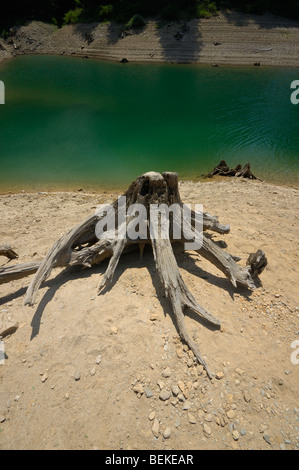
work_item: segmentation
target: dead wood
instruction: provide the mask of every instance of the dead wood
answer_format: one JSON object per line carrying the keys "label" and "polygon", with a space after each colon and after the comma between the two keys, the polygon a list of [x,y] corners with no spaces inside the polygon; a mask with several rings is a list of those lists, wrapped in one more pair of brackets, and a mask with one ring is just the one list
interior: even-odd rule
{"label": "dead wood", "polygon": [[4,256],[10,259],[14,259],[18,258],[18,254],[10,247],[11,246],[6,244],[4,245],[0,245],[0,256]]}
{"label": "dead wood", "polygon": [[5,267],[0,267],[0,284],[2,284],[15,280],[17,280],[35,273],[38,270],[40,263],[36,263],[32,262],[34,263],[27,263]]}
{"label": "dead wood", "polygon": [[[100,263],[106,258],[110,258],[106,271],[99,284],[99,292],[111,282],[122,253],[139,248],[141,255],[146,244],[151,245],[158,274],[163,287],[172,307],[179,334],[193,352],[199,363],[204,366],[210,378],[212,373],[203,359],[196,344],[188,334],[184,320],[184,308],[190,308],[212,325],[220,328],[220,321],[198,304],[194,297],[187,287],[179,271],[173,250],[173,242],[180,242],[185,250],[188,250],[187,241],[200,239],[201,245],[192,248],[222,271],[235,287],[241,286],[251,289],[255,288],[254,280],[262,271],[268,262],[262,250],[250,255],[244,268],[237,263],[238,257],[232,256],[216,244],[206,232],[208,230],[223,234],[228,233],[230,229],[229,225],[220,224],[217,216],[190,210],[190,220],[185,224],[185,206],[180,197],[177,173],[169,172],[162,173],[150,172],[142,175],[135,180],[124,194],[126,218],[122,218],[118,199],[112,204],[113,212],[107,217],[108,207],[90,216],[65,234],[51,248],[41,263],[28,263],[0,268],[0,284],[35,274],[27,290],[25,304],[30,305],[34,304],[39,287],[50,275],[53,268],[77,266],[87,268]],[[144,209],[137,225],[144,228],[134,237],[129,230],[130,224],[135,223],[136,213],[131,209],[137,204]],[[99,235],[97,231],[97,225],[106,216],[107,231]],[[114,215],[117,221],[114,231],[107,228]],[[175,228],[180,228],[182,234],[179,239],[174,237]],[[155,205],[163,209],[153,216],[152,209]],[[163,214],[169,210],[166,226]],[[197,223],[199,217],[203,221],[199,231]],[[169,211],[175,205],[179,210]]]}
{"label": "dead wood", "polygon": [[263,181],[261,179],[252,174],[250,166],[250,163],[245,164],[243,168],[241,164],[236,165],[234,168],[230,169],[227,164],[224,160],[221,160],[219,164],[209,173],[202,176],[211,178],[215,175],[224,176],[233,176],[246,178]]}

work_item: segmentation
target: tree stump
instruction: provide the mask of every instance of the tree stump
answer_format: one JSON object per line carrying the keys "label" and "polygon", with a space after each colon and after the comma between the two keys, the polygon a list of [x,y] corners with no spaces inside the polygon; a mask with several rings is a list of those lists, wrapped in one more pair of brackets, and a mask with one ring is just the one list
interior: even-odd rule
{"label": "tree stump", "polygon": [[[171,303],[180,336],[193,352],[199,363],[203,365],[209,377],[212,378],[212,373],[203,359],[195,342],[191,338],[184,323],[184,309],[188,307],[216,327],[220,327],[220,322],[214,316],[199,305],[183,280],[176,261],[172,244],[179,241],[186,250],[186,241],[191,240],[201,240],[201,244],[194,250],[219,268],[235,287],[244,286],[250,289],[255,289],[255,279],[262,271],[267,263],[265,255],[260,249],[257,254],[251,254],[244,268],[236,263],[237,257],[232,256],[217,245],[205,231],[214,231],[222,234],[229,233],[230,226],[221,224],[216,216],[191,210],[189,224],[183,227],[181,239],[173,238],[174,228],[181,228],[185,218],[184,205],[180,198],[177,173],[169,172],[162,173],[148,172],[137,178],[129,187],[123,196],[126,218],[120,212],[118,199],[109,208],[112,215],[108,216],[108,208],[92,215],[64,235],[55,243],[41,263],[30,263],[0,268],[0,284],[35,273],[26,293],[25,305],[34,305],[37,292],[40,286],[50,275],[53,268],[71,266],[87,268],[100,263],[105,259],[110,258],[108,266],[99,286],[99,293],[111,282],[121,254],[137,248],[142,255],[145,244],[151,245],[158,274],[166,295]],[[176,212],[169,218],[166,228],[162,216],[162,212],[158,212],[157,225],[153,224],[152,207],[175,208]],[[103,222],[105,217],[107,228],[113,214],[117,221],[114,231],[108,230],[99,236],[97,232],[98,224]],[[136,223],[136,215],[131,208],[137,206],[144,211],[139,210],[138,223],[139,229],[143,236],[134,237],[130,236],[130,224]],[[198,231],[197,221],[200,217],[202,221],[201,231]]]}
{"label": "tree stump", "polygon": [[215,175],[224,176],[233,176],[246,178],[263,181],[261,179],[252,174],[250,166],[250,163],[245,164],[243,168],[241,164],[237,164],[235,168],[229,168],[227,164],[224,160],[221,160],[219,164],[209,173],[202,176],[211,178]]}

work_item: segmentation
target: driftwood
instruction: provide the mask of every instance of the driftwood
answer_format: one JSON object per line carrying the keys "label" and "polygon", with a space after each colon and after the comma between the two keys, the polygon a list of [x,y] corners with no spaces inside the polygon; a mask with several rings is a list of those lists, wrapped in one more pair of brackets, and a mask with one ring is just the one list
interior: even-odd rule
{"label": "driftwood", "polygon": [[224,160],[221,160],[219,164],[209,173],[203,176],[206,177],[210,177],[210,178],[215,175],[224,176],[234,176],[258,180],[262,180],[251,173],[250,163],[245,164],[243,168],[241,164],[235,165],[237,166],[231,169],[230,169],[227,164]]}
{"label": "driftwood", "polygon": [[[250,255],[245,267],[237,265],[238,258],[229,254],[217,245],[206,231],[212,231],[223,234],[228,233],[230,229],[229,225],[222,225],[215,216],[190,210],[190,222],[184,229],[183,234],[179,240],[173,238],[173,228],[182,225],[184,214],[184,205],[180,198],[178,186],[178,174],[170,172],[160,173],[150,172],[142,175],[131,184],[125,194],[126,218],[121,219],[117,200],[111,205],[117,217],[116,231],[107,230],[104,236],[96,236],[97,223],[104,220],[104,213],[94,213],[59,239],[49,251],[42,263],[30,263],[0,268],[0,284],[36,273],[26,292],[25,305],[34,305],[37,292],[42,283],[49,277],[53,268],[77,266],[87,268],[100,263],[106,258],[110,258],[108,266],[99,286],[99,293],[111,282],[121,254],[139,247],[141,255],[146,244],[151,244],[158,275],[172,306],[179,334],[193,352],[199,363],[203,365],[209,377],[213,376],[195,343],[188,334],[184,320],[184,309],[189,308],[216,327],[220,327],[220,322],[214,316],[199,305],[185,283],[179,271],[173,250],[172,244],[179,241],[186,249],[186,242],[195,239],[202,242],[195,250],[222,271],[235,287],[243,286],[249,289],[255,289],[255,279],[262,271],[267,263],[264,252],[260,250],[255,254]],[[160,212],[157,227],[153,224],[151,208],[155,204],[169,207],[174,204],[180,209],[170,217],[166,237],[161,236],[163,225]],[[145,232],[143,237],[134,238],[128,234],[129,225],[137,215],[129,212],[133,204],[141,204],[145,211],[145,216],[139,222],[139,228],[145,226]],[[198,231],[197,220],[200,215],[202,219],[202,230]],[[107,227],[110,220],[110,215],[107,219]]]}
{"label": "driftwood", "polygon": [[10,259],[14,259],[18,258],[18,254],[10,247],[11,246],[6,244],[4,245],[0,245],[0,256],[4,256]]}

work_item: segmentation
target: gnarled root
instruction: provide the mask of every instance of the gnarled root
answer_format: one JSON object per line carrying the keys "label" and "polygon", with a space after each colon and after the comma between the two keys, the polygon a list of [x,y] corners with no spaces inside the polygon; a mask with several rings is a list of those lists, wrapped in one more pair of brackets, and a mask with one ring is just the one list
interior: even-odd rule
{"label": "gnarled root", "polygon": [[[228,233],[230,226],[221,224],[216,216],[205,213],[200,213],[192,210],[190,220],[186,226],[183,222],[184,214],[184,205],[180,197],[178,185],[178,174],[170,172],[160,173],[150,172],[142,175],[131,184],[125,194],[125,206],[127,218],[121,219],[117,200],[113,205],[115,218],[119,223],[116,230],[96,237],[96,226],[104,214],[94,214],[72,229],[55,243],[41,263],[30,263],[0,268],[0,284],[24,277],[35,273],[26,293],[25,304],[34,305],[37,292],[42,283],[49,277],[53,268],[60,267],[77,266],[88,268],[107,258],[111,258],[99,287],[99,292],[112,281],[114,273],[122,253],[137,248],[142,256],[145,244],[151,244],[158,273],[172,307],[180,336],[187,343],[200,364],[204,366],[209,377],[213,377],[196,344],[188,334],[184,320],[184,308],[190,308],[212,325],[219,327],[220,321],[198,304],[186,285],[179,271],[171,243],[179,241],[184,244],[190,240],[200,240],[201,244],[193,249],[207,259],[226,275],[235,287],[244,286],[250,289],[255,289],[254,279],[262,272],[267,263],[266,255],[261,250],[249,256],[246,266],[242,267],[236,263],[236,258],[219,247],[204,231],[208,230],[223,234]],[[145,209],[139,224],[144,227],[143,237],[132,237],[128,228],[136,215],[131,209],[134,204],[138,204]],[[165,237],[165,225],[162,221],[162,211],[155,220],[159,225],[153,224],[152,205],[169,208],[175,203],[179,210],[169,218]],[[181,228],[181,239],[174,239],[173,227]],[[13,251],[8,250],[6,256],[13,258],[17,256]],[[196,222],[199,217],[202,222],[200,231]],[[118,236],[121,231],[126,236]]]}

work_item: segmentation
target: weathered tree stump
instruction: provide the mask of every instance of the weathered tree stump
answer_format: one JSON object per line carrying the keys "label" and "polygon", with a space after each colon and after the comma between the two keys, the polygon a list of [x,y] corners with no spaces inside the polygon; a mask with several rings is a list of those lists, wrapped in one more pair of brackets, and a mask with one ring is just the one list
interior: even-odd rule
{"label": "weathered tree stump", "polygon": [[250,166],[250,163],[245,164],[243,168],[241,164],[236,165],[236,167],[231,169],[228,167],[227,163],[223,160],[221,160],[219,164],[209,173],[202,176],[211,178],[215,175],[224,176],[233,176],[246,178],[263,181],[261,179],[252,174]]}
{"label": "weathered tree stump", "polygon": [[[212,325],[219,327],[221,322],[199,305],[183,280],[178,268],[172,246],[173,242],[180,242],[186,250],[186,240],[201,240],[201,245],[195,248],[198,253],[220,269],[235,287],[244,286],[250,289],[256,288],[254,280],[262,271],[267,263],[265,255],[261,250],[250,256],[244,268],[236,263],[237,257],[232,256],[217,245],[205,232],[209,230],[224,234],[229,232],[230,226],[219,223],[218,218],[209,214],[191,211],[190,223],[182,229],[182,237],[178,240],[173,237],[174,227],[180,226],[185,216],[184,205],[180,198],[177,173],[169,172],[162,173],[150,172],[142,175],[135,180],[124,194],[126,218],[121,217],[118,199],[113,203],[112,208],[117,220],[116,231],[108,230],[100,236],[96,236],[98,223],[104,221],[104,211],[90,216],[59,239],[49,251],[42,263],[30,263],[0,268],[0,284],[36,273],[26,292],[25,304],[33,306],[39,286],[49,277],[53,268],[72,266],[87,268],[100,263],[105,259],[110,258],[108,266],[99,286],[99,292],[111,282],[121,254],[136,248],[142,253],[146,244],[151,244],[158,275],[172,306],[179,334],[193,352],[199,363],[204,366],[209,377],[213,377],[196,344],[188,334],[184,320],[184,308],[190,308]],[[153,224],[151,208],[155,205],[168,208],[174,205],[179,210],[169,218],[166,236],[161,213],[159,213],[157,226]],[[136,238],[130,236],[128,228],[137,215],[130,210],[136,204],[145,209],[144,214],[139,220],[139,228],[143,227],[143,235]],[[202,230],[198,232],[196,220],[201,216]],[[110,215],[107,219],[107,227],[109,220]]]}

